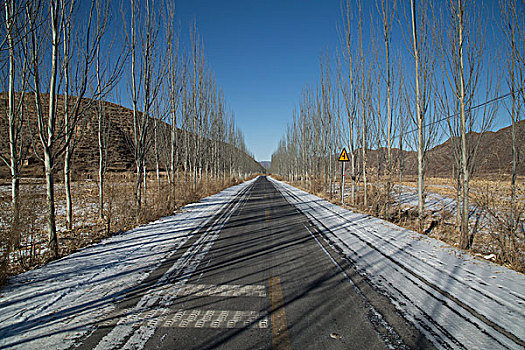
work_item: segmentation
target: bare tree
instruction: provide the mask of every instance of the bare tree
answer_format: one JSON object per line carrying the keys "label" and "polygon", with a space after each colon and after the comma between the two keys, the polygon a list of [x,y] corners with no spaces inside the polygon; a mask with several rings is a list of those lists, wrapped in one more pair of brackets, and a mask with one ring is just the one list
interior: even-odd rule
{"label": "bare tree", "polygon": [[[108,156],[108,144],[111,133],[111,123],[107,116],[105,103],[103,102],[120,79],[122,75],[125,62],[127,58],[127,48],[124,44],[119,52],[113,52],[116,47],[117,36],[113,36],[109,43],[103,40],[97,41],[95,49],[95,70],[96,80],[95,97],[96,101],[95,106],[97,125],[98,167],[98,213],[99,219],[104,220],[104,197],[105,175],[107,170]],[[96,26],[99,32],[103,35],[108,27],[109,19],[109,8],[110,2],[96,1]],[[102,49],[106,52],[112,52],[114,55],[101,55],[101,47],[104,43],[105,45]]]}
{"label": "bare tree", "polygon": [[[23,13],[24,9],[24,2],[16,2],[13,0],[5,0],[5,16],[4,20],[7,49],[8,72],[7,73],[7,107],[5,119],[7,128],[8,138],[6,147],[2,146],[2,152],[0,152],[0,158],[9,168],[11,175],[11,195],[12,217],[12,227],[16,228],[19,221],[19,174],[23,165],[22,161],[24,154],[24,144],[22,134],[23,130],[24,110],[24,99],[29,77],[28,70],[28,63],[24,54],[26,47],[26,32]],[[19,239],[19,235],[16,235],[14,244],[18,244]],[[16,89],[20,91],[17,102]]]}
{"label": "bare tree", "polygon": [[[136,171],[135,195],[138,221],[142,203],[142,179],[146,180],[146,155],[151,144],[150,125],[150,111],[161,87],[163,67],[154,67],[158,60],[158,47],[156,41],[159,30],[158,20],[155,16],[155,0],[146,0],[144,7],[138,6],[135,0],[131,0],[130,5],[131,10],[130,27],[130,34],[126,33],[131,59],[131,94],[133,110],[133,135],[131,142],[134,152]],[[137,49],[137,41],[138,35],[136,31],[137,15],[142,24],[140,34],[140,45]],[[140,99],[143,103],[143,109],[141,113],[138,109]]]}
{"label": "bare tree", "polygon": [[[470,234],[469,229],[470,206],[469,202],[470,180],[475,170],[476,160],[476,155],[484,133],[491,127],[496,109],[496,104],[485,104],[479,117],[477,110],[472,108],[479,94],[480,80],[483,70],[484,36],[481,25],[474,23],[478,17],[472,8],[473,3],[468,4],[463,0],[451,0],[447,5],[449,14],[444,18],[453,18],[452,23],[445,22],[441,27],[451,28],[444,39],[440,31],[434,35],[441,53],[442,73],[442,88],[435,91],[439,102],[439,108],[446,117],[450,135],[456,137],[455,150],[458,183],[457,198],[458,225],[460,230],[460,246],[464,249],[469,249],[472,243],[474,233]],[[494,88],[492,84],[492,70],[488,69],[485,79],[484,96],[486,100],[491,99]],[[480,131],[475,138],[471,131]],[[453,98],[449,97],[449,89]]]}
{"label": "bare tree", "polygon": [[352,22],[351,9],[350,2],[347,0],[344,15],[345,49],[347,63],[347,77],[342,77],[342,73],[339,74],[341,83],[341,90],[347,115],[348,130],[350,151],[351,179],[351,197],[352,205],[355,205],[356,179],[356,149],[354,133],[357,115],[357,101],[355,101],[356,91],[355,72],[352,49],[352,37],[351,39],[352,30],[351,26]]}
{"label": "bare tree", "polygon": [[36,107],[37,113],[38,134],[43,150],[45,171],[47,202],[47,225],[49,246],[52,256],[56,258],[58,255],[58,242],[56,230],[55,215],[54,184],[54,173],[53,171],[55,158],[56,102],[57,78],[59,67],[58,61],[59,51],[59,31],[63,25],[64,19],[60,10],[59,0],[49,2],[50,12],[51,42],[51,65],[50,74],[48,112],[47,117],[45,117],[41,100],[42,96],[40,88],[41,84],[39,70],[40,68],[39,59],[42,34],[39,24],[42,9],[39,3],[34,3],[27,6],[28,20],[31,32],[31,58],[33,74]]}
{"label": "bare tree", "polygon": [[[89,12],[82,16],[87,19],[83,26],[83,30],[76,29],[75,42],[76,54],[71,56],[70,48],[72,31],[71,27],[74,11],[78,11],[76,1],[71,1],[68,5],[65,1],[62,5],[64,24],[62,29],[64,50],[62,61],[64,85],[64,90],[63,141],[57,153],[64,152],[64,183],[66,198],[66,223],[68,230],[73,228],[73,214],[71,190],[71,160],[76,144],[77,126],[88,110],[92,108],[93,99],[84,100],[93,79],[91,70],[96,57],[100,41],[106,29],[106,18],[95,23],[94,18],[98,0],[91,0]],[[75,96],[74,103],[70,109],[70,93]],[[70,69],[73,73],[70,79]],[[75,22],[79,22],[78,17]]]}
{"label": "bare tree", "polygon": [[177,141],[178,137],[177,130],[177,116],[180,100],[180,94],[183,88],[179,77],[180,71],[178,37],[175,32],[175,10],[173,5],[168,4],[166,13],[167,15],[167,57],[168,61],[167,74],[167,79],[169,99],[170,117],[170,153],[169,176],[171,197],[171,201],[175,204],[175,188],[176,184],[175,180],[177,164]]}
{"label": "bare tree", "polygon": [[[31,33],[31,46],[29,55],[31,62],[37,119],[37,133],[42,151],[45,171],[48,213],[47,225],[50,250],[53,258],[58,256],[58,243],[55,220],[54,177],[54,169],[56,160],[61,154],[70,152],[71,141],[75,135],[76,127],[82,115],[82,101],[90,81],[90,70],[95,54],[96,43],[100,40],[101,32],[96,30],[93,34],[92,21],[95,6],[93,1],[87,14],[84,30],[78,33],[77,46],[79,50],[76,56],[72,90],[76,96],[75,103],[69,108],[69,93],[64,99],[65,106],[63,118],[58,118],[58,93],[60,88],[59,81],[66,79],[65,91],[69,89],[69,70],[72,60],[67,47],[61,56],[60,54],[61,34],[65,33],[67,40],[63,40],[67,46],[69,39],[72,12],[75,7],[75,2],[57,1],[49,1],[50,14],[49,19],[51,31],[50,60],[50,78],[47,84],[49,89],[48,100],[48,112],[44,115],[41,88],[43,83],[40,74],[40,70],[45,68],[41,64],[43,29],[41,24],[43,8],[39,3],[32,3],[28,5],[26,10],[28,23]],[[71,205],[69,197],[69,221],[71,224]],[[65,169],[69,168],[66,163]]]}
{"label": "bare tree", "polygon": [[[387,138],[387,188],[388,198],[390,198],[391,188],[391,177],[393,172],[392,149],[393,132],[392,99],[392,92],[390,47],[392,26],[393,20],[395,16],[397,4],[397,0],[394,0],[390,8],[390,0],[380,0],[380,5],[377,5],[380,14],[383,30],[383,37],[385,45],[386,84],[387,86],[387,104],[386,108],[387,120]],[[388,212],[390,203],[387,201],[387,210]]]}
{"label": "bare tree", "polygon": [[359,76],[359,85],[360,83],[359,97],[361,104],[361,118],[360,123],[361,129],[360,133],[361,145],[361,173],[363,184],[363,207],[368,207],[368,201],[367,166],[368,130],[369,117],[368,116],[370,112],[371,76],[371,70],[370,66],[366,71],[364,64],[365,59],[364,56],[362,19],[363,21],[362,9],[362,5],[359,1],[358,6],[359,19],[358,17],[358,28],[360,48],[359,65],[360,65]]}
{"label": "bare tree", "polygon": [[514,248],[516,245],[516,233],[523,209],[519,210],[517,200],[517,177],[518,167],[520,163],[519,145],[523,142],[523,131],[518,124],[522,117],[523,106],[525,102],[525,39],[524,6],[520,6],[516,0],[503,0],[500,2],[501,12],[501,26],[505,36],[506,66],[506,71],[507,75],[506,80],[511,96],[510,106],[506,105],[511,119],[512,161],[510,211],[510,239]]}
{"label": "bare tree", "polygon": [[430,46],[428,33],[430,26],[427,4],[425,3],[416,8],[415,0],[411,0],[410,6],[411,16],[411,20],[412,48],[409,50],[414,58],[415,76],[415,96],[416,112],[414,117],[417,128],[417,148],[418,178],[418,220],[419,230],[422,231],[424,223],[424,182],[426,162],[426,154],[435,137],[435,115],[429,111],[431,84],[434,72],[434,64],[435,60]]}

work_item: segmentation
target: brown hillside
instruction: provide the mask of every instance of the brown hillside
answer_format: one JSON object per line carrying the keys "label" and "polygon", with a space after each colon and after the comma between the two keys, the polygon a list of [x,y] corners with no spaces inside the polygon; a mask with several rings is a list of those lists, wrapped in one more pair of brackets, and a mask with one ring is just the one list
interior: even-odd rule
{"label": "brown hillside", "polygon": [[[476,157],[476,166],[473,173],[480,175],[485,174],[510,174],[512,171],[512,150],[511,127],[509,126],[494,132],[486,132],[479,141],[480,133],[470,133],[469,136],[471,144],[479,142],[479,148]],[[432,176],[437,175],[452,174],[452,166],[455,166],[454,153],[454,143],[459,142],[458,138],[451,138],[444,143],[433,148],[429,153],[428,174]],[[519,153],[525,156],[525,134],[525,119],[518,124],[518,132],[517,136]],[[518,170],[519,175],[525,175],[525,164],[522,160],[519,165]]]}
{"label": "brown hillside", "polygon": [[[106,101],[104,105],[109,123],[110,135],[108,145],[108,171],[124,171],[129,170],[133,171],[135,167],[131,140],[132,132],[132,111],[122,106]],[[79,126],[79,130],[74,154],[72,160],[72,169],[74,174],[94,174],[98,166],[98,152],[97,121],[93,101],[84,98],[82,108],[83,118]],[[27,128],[28,122],[33,129],[36,125],[36,112],[33,94],[25,94],[24,105],[26,109],[24,140],[25,150],[24,165],[21,176],[43,176],[43,164],[34,154],[30,135]],[[7,94],[1,92],[0,97],[0,152],[6,153],[7,148],[7,131],[5,118],[7,106]],[[8,168],[2,163],[0,167],[0,177],[6,179],[9,175]],[[152,170],[155,166],[154,157],[151,151],[147,158],[148,168]],[[59,96],[58,109],[58,119],[63,116],[63,96]],[[62,156],[56,162],[56,172],[62,170]],[[161,121],[159,133],[167,130],[167,125]],[[34,145],[38,150],[39,142],[37,136],[33,136]],[[43,108],[46,112],[48,107],[45,96],[43,96]],[[182,139],[184,131],[178,130],[178,138]],[[252,163],[257,164],[252,158]]]}
{"label": "brown hillside", "polygon": [[[511,127],[509,126],[494,132],[487,132],[482,135],[478,151],[476,155],[476,166],[474,169],[474,175],[497,175],[510,174],[512,170],[512,156]],[[451,138],[443,143],[435,147],[428,152],[427,169],[427,175],[431,176],[444,177],[452,176],[454,168],[456,165],[454,154],[454,143],[459,141],[457,138]],[[525,176],[525,120],[521,120],[518,124],[520,132],[518,134],[518,145],[521,161],[518,167],[518,175]],[[378,154],[377,150],[370,150],[368,154],[368,165],[372,170],[372,174],[376,172],[378,161],[381,162],[381,170],[383,173],[386,162],[386,149],[382,148],[378,158]],[[417,175],[417,153],[410,151],[403,151],[404,157],[404,173],[408,175]],[[480,136],[480,133],[470,133],[468,136],[471,145],[477,143]],[[393,158],[397,159],[399,153],[399,149],[393,149]]]}
{"label": "brown hillside", "polygon": [[[109,169],[122,171],[133,168],[133,158],[130,144],[126,139],[130,133],[132,125],[131,121],[132,111],[118,105],[104,101],[111,132],[110,142],[108,144]],[[97,120],[92,101],[85,99],[81,108],[84,117],[78,126],[79,133],[76,139],[76,146],[72,161],[72,169],[74,173],[88,173],[97,170],[98,155]],[[41,176],[43,172],[43,163],[34,155],[33,144],[38,150],[40,142],[35,134],[32,141],[27,128],[29,124],[32,129],[36,129],[36,110],[33,94],[26,94],[24,101],[25,114],[23,139],[25,152],[25,165],[22,170],[22,176]],[[7,138],[7,130],[5,126],[5,116],[7,105],[7,96],[4,92],[0,97],[0,113],[2,117],[0,121],[2,130],[0,137],[3,153],[6,149],[5,142]],[[58,97],[58,119],[63,117],[63,96]],[[43,109],[47,113],[48,105],[45,94],[42,99]],[[60,171],[62,167],[62,156],[56,161],[56,170]],[[3,164],[0,168],[0,173],[3,177],[9,173],[7,169]],[[69,105],[73,107],[73,100]]]}

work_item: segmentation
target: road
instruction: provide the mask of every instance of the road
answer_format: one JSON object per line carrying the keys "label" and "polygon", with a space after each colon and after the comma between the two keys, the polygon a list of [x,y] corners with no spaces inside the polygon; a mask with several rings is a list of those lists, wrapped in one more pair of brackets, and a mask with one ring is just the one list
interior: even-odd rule
{"label": "road", "polygon": [[523,349],[525,345],[525,275],[464,253],[439,241],[368,215],[344,209],[285,183],[263,176],[232,187],[184,207],[176,214],[116,235],[38,268],[13,277],[0,290],[0,349],[392,349]]}
{"label": "road", "polygon": [[158,349],[383,349],[388,347],[401,348],[432,348],[431,343],[399,315],[389,300],[372,288],[364,278],[325,241],[314,225],[282,196],[266,177],[260,177],[244,189],[143,281],[124,296],[110,314],[104,316],[91,333],[76,341],[76,347],[83,349],[133,348]]}

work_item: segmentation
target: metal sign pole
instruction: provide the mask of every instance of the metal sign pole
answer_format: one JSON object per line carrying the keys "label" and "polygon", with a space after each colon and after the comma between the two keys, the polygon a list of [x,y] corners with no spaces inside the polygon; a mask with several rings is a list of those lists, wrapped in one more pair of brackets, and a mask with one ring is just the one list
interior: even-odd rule
{"label": "metal sign pole", "polygon": [[343,206],[344,204],[344,194],[345,184],[344,186],[345,178],[345,163],[347,163],[343,161],[342,164],[342,178],[341,195],[341,200]]}
{"label": "metal sign pole", "polygon": [[343,206],[344,204],[344,188],[345,168],[345,164],[348,160],[349,161],[348,155],[345,148],[344,147],[339,157],[338,161],[343,163],[342,166],[342,172],[341,191],[341,202]]}

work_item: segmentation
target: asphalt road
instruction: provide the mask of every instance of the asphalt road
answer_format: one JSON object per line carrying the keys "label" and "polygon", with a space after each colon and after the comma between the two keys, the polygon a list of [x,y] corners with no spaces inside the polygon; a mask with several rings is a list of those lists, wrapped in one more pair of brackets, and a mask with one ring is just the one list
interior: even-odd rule
{"label": "asphalt road", "polygon": [[[113,314],[108,316],[93,333],[82,340],[81,349],[104,348],[191,349],[364,349],[405,348],[432,348],[431,344],[411,325],[407,323],[386,298],[369,286],[365,278],[355,273],[351,265],[323,239],[323,234],[308,219],[289,204],[265,177],[261,177],[220,212],[143,283],[121,301]],[[133,314],[128,310],[141,310]]]}

